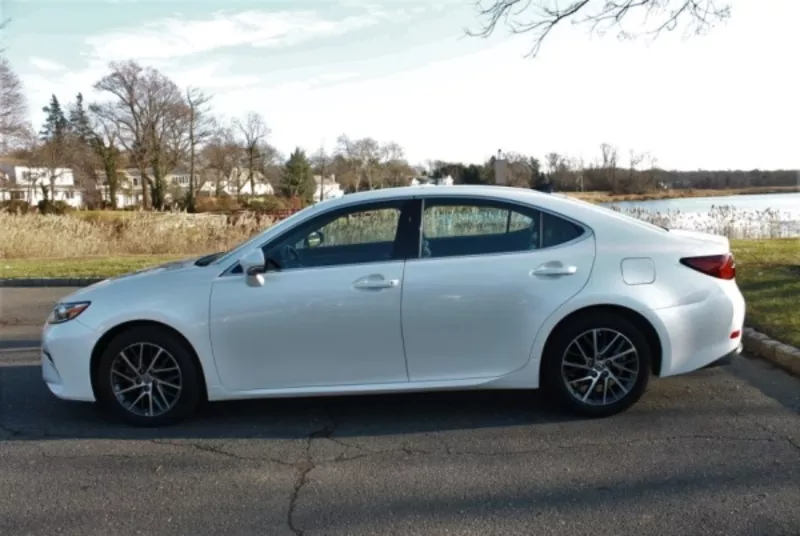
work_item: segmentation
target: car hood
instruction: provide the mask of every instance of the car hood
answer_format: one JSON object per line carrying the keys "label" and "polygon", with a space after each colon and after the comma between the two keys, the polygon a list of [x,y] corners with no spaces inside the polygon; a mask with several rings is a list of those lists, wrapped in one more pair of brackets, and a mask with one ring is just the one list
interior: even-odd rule
{"label": "car hood", "polygon": [[161,277],[166,274],[171,274],[182,271],[200,269],[193,263],[201,257],[195,255],[195,257],[174,261],[153,266],[105,279],[80,289],[64,299],[74,300],[74,298],[84,297],[88,294],[98,290],[117,285],[122,282],[128,282],[135,279],[154,278]]}

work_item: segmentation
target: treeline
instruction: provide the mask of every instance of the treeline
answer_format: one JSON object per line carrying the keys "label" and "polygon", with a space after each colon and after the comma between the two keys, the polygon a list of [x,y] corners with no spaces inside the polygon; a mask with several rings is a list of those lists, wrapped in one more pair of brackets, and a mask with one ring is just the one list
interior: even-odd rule
{"label": "treeline", "polygon": [[[518,187],[532,187],[548,183],[557,191],[604,191],[616,194],[641,194],[660,189],[726,189],[756,187],[788,187],[800,185],[800,170],[728,170],[722,171],[708,170],[688,171],[666,170],[658,167],[655,158],[646,153],[629,152],[624,160],[620,158],[618,149],[608,144],[602,144],[595,159],[589,162],[555,153],[548,153],[543,160],[513,152],[499,156],[505,163],[505,173],[506,183]],[[492,184],[496,182],[496,157],[491,157],[484,165],[479,165],[437,161],[430,164],[433,176],[451,176],[455,183],[478,184]]]}
{"label": "treeline", "polygon": [[[313,175],[333,176],[346,192],[405,185],[415,176],[451,176],[456,183],[491,184],[497,182],[497,157],[491,157],[481,165],[435,161],[415,166],[408,162],[399,143],[368,138],[354,139],[341,134],[332,151],[295,149],[290,155],[282,155],[270,141],[271,131],[265,118],[255,110],[237,119],[215,114],[212,96],[194,88],[181,88],[161,71],[130,61],[110,63],[108,72],[92,86],[103,97],[97,102],[85,103],[81,93],[64,102],[55,94],[43,109],[47,119],[36,129],[29,124],[22,85],[6,60],[0,56],[0,110],[0,152],[30,166],[51,169],[70,167],[91,204],[104,197],[114,208],[119,190],[129,187],[119,170],[135,168],[142,179],[143,206],[163,210],[169,198],[194,211],[201,187],[219,196],[226,192],[241,198],[258,191],[258,183],[268,183],[282,196],[312,202],[316,187]],[[659,169],[651,155],[632,151],[623,157],[615,147],[604,143],[591,163],[549,152],[542,161],[530,155],[509,153],[502,156],[507,184],[526,188],[549,182],[558,191],[599,190],[620,193],[642,193],[659,188],[724,188],[756,186],[791,186],[797,184],[797,171],[712,171],[678,172]],[[189,184],[173,193],[167,177],[179,168],[189,176]],[[40,184],[45,199],[53,185]],[[56,174],[49,174],[51,184]]]}

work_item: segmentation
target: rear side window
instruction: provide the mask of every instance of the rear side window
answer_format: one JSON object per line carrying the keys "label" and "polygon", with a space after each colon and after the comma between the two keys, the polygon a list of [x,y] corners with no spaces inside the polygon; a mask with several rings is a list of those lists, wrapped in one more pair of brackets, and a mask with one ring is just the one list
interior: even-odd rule
{"label": "rear side window", "polygon": [[583,228],[564,219],[532,208],[498,201],[461,198],[438,198],[425,200],[422,218],[422,234],[420,246],[420,257],[427,258],[485,255],[527,251],[556,246],[576,239],[584,233]]}

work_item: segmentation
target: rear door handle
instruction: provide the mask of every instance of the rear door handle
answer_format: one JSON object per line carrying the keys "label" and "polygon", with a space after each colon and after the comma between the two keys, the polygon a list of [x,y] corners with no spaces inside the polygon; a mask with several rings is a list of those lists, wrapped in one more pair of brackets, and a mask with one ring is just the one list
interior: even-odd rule
{"label": "rear door handle", "polygon": [[356,281],[353,285],[354,288],[361,290],[375,290],[399,287],[400,283],[399,279],[390,279],[388,280],[384,279],[380,276],[369,276]]}
{"label": "rear door handle", "polygon": [[577,266],[565,266],[560,263],[549,263],[542,265],[531,271],[531,275],[544,277],[551,276],[561,276],[572,275],[577,272]]}

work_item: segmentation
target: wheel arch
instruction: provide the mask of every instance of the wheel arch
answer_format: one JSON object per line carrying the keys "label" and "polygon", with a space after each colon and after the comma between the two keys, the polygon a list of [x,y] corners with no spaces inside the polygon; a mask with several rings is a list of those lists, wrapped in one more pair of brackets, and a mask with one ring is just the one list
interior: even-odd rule
{"label": "wheel arch", "polygon": [[641,330],[651,347],[653,352],[651,366],[653,375],[657,377],[661,374],[664,352],[663,343],[654,325],[641,313],[629,307],[616,304],[595,304],[582,307],[573,311],[561,318],[549,333],[543,346],[542,355],[548,352],[549,347],[559,330],[573,320],[583,315],[603,313],[608,314],[615,314],[621,316],[632,323]]}
{"label": "wheel arch", "polygon": [[208,400],[207,380],[204,369],[195,349],[186,336],[173,327],[162,322],[151,320],[135,320],[121,323],[109,328],[97,341],[92,350],[90,362],[91,385],[94,394],[97,398],[97,389],[98,371],[102,354],[113,339],[120,334],[130,329],[140,327],[148,327],[162,330],[175,337],[188,352],[198,372],[201,400]]}

